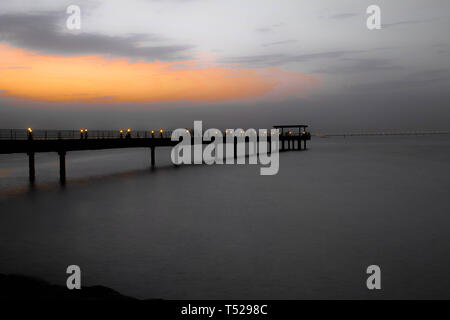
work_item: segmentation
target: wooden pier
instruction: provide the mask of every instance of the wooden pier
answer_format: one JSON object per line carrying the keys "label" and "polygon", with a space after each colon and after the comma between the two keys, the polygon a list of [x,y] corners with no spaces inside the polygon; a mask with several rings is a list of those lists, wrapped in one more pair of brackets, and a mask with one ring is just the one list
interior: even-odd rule
{"label": "wooden pier", "polygon": [[[134,132],[129,129],[116,131],[90,131],[83,129],[78,131],[36,130],[29,128],[24,130],[0,130],[0,154],[9,154],[22,153],[28,155],[29,163],[29,180],[32,185],[36,181],[35,154],[53,152],[58,154],[59,158],[60,184],[66,184],[66,156],[68,152],[77,151],[110,149],[131,148],[150,148],[150,167],[155,168],[156,148],[163,147],[173,147],[180,141],[171,141],[171,131],[156,130]],[[311,135],[306,131],[307,125],[296,125],[288,126],[273,126],[281,130],[279,134],[279,151],[306,150],[306,141],[311,139]],[[268,144],[268,150],[271,150],[272,139],[269,133],[265,138]],[[236,158],[238,138],[234,136],[234,158]],[[223,133],[223,143],[227,143],[227,130]],[[215,141],[203,141],[202,144],[209,144]],[[195,144],[193,136],[191,145]],[[248,142],[248,137],[243,141]],[[259,142],[259,135],[256,140]]]}

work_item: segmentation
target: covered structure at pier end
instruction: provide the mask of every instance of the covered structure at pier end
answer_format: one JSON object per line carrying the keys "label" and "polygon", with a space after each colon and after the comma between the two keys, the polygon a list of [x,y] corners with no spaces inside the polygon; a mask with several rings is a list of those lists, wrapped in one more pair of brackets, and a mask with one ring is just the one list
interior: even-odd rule
{"label": "covered structure at pier end", "polygon": [[[280,135],[281,151],[290,150],[302,150],[302,140],[303,142],[303,150],[306,150],[306,141],[311,139],[311,134],[307,131],[308,125],[301,124],[297,124],[293,125],[276,125],[272,127],[280,131]],[[295,143],[297,140],[297,148],[295,148]]]}

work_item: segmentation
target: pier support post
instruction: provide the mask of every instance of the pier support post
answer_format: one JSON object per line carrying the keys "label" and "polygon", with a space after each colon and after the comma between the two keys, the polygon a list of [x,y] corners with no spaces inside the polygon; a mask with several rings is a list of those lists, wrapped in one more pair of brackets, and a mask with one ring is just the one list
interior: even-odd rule
{"label": "pier support post", "polygon": [[234,137],[233,139],[234,149],[233,156],[236,161],[237,157],[237,137]]}
{"label": "pier support post", "polygon": [[153,146],[149,149],[151,149],[151,168],[154,168],[155,166],[155,146]]}
{"label": "pier support post", "polygon": [[36,173],[35,170],[35,154],[34,152],[30,152],[28,153],[29,161],[29,180],[31,184],[34,184],[35,180]]}
{"label": "pier support post", "polygon": [[306,139],[302,140],[304,141],[304,148],[302,149],[306,150]]}
{"label": "pier support post", "polygon": [[60,151],[59,153],[58,151],[60,166],[60,182],[63,186],[66,182],[66,163],[65,159],[66,153],[65,151]]}

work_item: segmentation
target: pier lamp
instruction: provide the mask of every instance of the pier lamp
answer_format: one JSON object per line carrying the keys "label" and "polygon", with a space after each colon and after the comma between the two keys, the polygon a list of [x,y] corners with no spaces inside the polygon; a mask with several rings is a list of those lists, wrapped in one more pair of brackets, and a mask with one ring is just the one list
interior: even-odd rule
{"label": "pier lamp", "polygon": [[80,129],[80,139],[83,139],[84,137],[84,129]]}
{"label": "pier lamp", "polygon": [[87,139],[88,137],[88,129],[85,128],[84,131],[84,138]]}
{"label": "pier lamp", "polygon": [[121,140],[123,137],[123,133],[124,133],[123,129],[120,129],[119,132]]}
{"label": "pier lamp", "polygon": [[153,139],[154,137],[155,130],[151,130],[151,135]]}
{"label": "pier lamp", "polygon": [[129,139],[131,138],[131,130],[129,127],[126,131],[126,138]]}
{"label": "pier lamp", "polygon": [[162,128],[159,130],[161,138],[163,137],[163,134],[164,130]]}
{"label": "pier lamp", "polygon": [[27,130],[27,136],[28,140],[32,140],[33,138],[33,131],[31,127],[28,127]]}
{"label": "pier lamp", "polygon": [[190,130],[188,129],[186,129],[186,133],[190,133]]}

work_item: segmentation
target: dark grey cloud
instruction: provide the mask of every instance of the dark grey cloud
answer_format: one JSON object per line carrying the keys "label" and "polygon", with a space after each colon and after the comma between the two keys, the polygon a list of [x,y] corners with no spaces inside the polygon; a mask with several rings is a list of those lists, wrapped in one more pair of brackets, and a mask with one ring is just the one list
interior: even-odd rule
{"label": "dark grey cloud", "polygon": [[47,54],[76,55],[99,54],[136,58],[144,58],[148,60],[170,60],[177,59],[184,56],[186,50],[191,48],[191,46],[185,45],[168,45],[138,46],[142,42],[159,42],[163,40],[155,34],[132,34],[125,36],[112,36],[79,32],[70,32],[65,29],[65,21],[68,16],[49,12],[36,14],[8,14],[0,15],[0,41],[5,41],[15,46],[38,51]]}
{"label": "dark grey cloud", "polygon": [[424,70],[410,73],[396,80],[386,80],[375,83],[367,83],[355,84],[351,86],[354,89],[359,92],[369,92],[367,91],[376,92],[401,91],[408,91],[412,90],[416,92],[432,89],[435,91],[441,91],[441,89],[447,88],[450,80],[450,71],[446,69],[436,69],[432,70]]}
{"label": "dark grey cloud", "polygon": [[311,98],[303,100],[281,101],[275,104],[270,101],[244,106],[240,104],[197,105],[193,106],[180,105],[167,107],[163,104],[147,109],[135,104],[110,104],[106,113],[104,104],[94,105],[87,108],[75,103],[66,103],[63,108],[52,108],[43,103],[28,104],[0,97],[0,128],[25,128],[30,125],[36,128],[59,129],[74,129],[84,127],[95,129],[116,129],[129,127],[138,130],[161,127],[170,129],[191,126],[194,120],[202,119],[206,127],[231,128],[271,127],[275,122],[288,123],[293,119],[310,124],[312,132],[321,132],[396,129],[401,130],[426,129],[449,130],[450,116],[448,109],[450,95],[449,91],[442,91],[438,94],[415,90],[400,93],[393,87],[381,92],[371,89],[361,91],[349,87],[347,92],[341,92],[318,99]]}
{"label": "dark grey cloud", "polygon": [[351,73],[357,73],[366,72],[381,71],[385,70],[390,71],[397,71],[404,68],[393,64],[393,63],[390,59],[370,58],[344,58],[338,61],[338,65],[334,61],[333,65],[327,66],[323,66],[319,69],[314,70],[314,72],[319,73],[331,73],[335,74],[340,73],[346,74]]}
{"label": "dark grey cloud", "polygon": [[224,58],[219,62],[228,63],[237,63],[258,66],[266,66],[281,65],[292,62],[305,62],[314,60],[325,59],[336,59],[341,58],[347,55],[360,53],[364,51],[360,51],[354,50],[355,51],[348,50],[350,51],[331,51],[308,54],[294,55],[278,54],[260,55],[248,56],[232,57]]}

